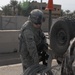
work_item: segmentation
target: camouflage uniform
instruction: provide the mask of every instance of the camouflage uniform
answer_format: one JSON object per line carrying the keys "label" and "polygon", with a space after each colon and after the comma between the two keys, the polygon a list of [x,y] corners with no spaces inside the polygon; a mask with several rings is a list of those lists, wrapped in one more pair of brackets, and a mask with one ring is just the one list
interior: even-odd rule
{"label": "camouflage uniform", "polygon": [[24,22],[26,23],[22,26],[21,31],[20,37],[21,45],[20,51],[21,55],[21,59],[23,66],[23,71],[29,67],[30,66],[34,64],[38,64],[39,63],[38,52],[39,45],[42,46],[40,45],[43,41],[43,43],[46,43],[46,40],[44,35],[41,30],[42,29],[38,29],[34,27],[31,21],[26,21],[28,22]]}

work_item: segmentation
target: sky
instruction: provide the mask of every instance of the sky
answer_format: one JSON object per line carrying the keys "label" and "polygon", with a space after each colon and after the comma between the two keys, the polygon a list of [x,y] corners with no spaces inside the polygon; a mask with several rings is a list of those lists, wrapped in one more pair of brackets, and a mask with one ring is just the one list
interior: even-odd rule
{"label": "sky", "polygon": [[[53,0],[53,4],[57,4],[61,5],[61,10],[62,8],[65,12],[65,10],[70,10],[72,13],[75,9],[75,0]],[[3,6],[4,6],[10,3],[10,0],[0,0],[0,7]],[[42,0],[42,2],[44,2],[48,3],[48,0]],[[35,1],[41,2],[41,0],[34,0]],[[22,0],[16,0],[19,1],[24,1]],[[30,0],[32,1],[34,1],[32,0]],[[27,0],[25,0],[25,1],[26,1]]]}

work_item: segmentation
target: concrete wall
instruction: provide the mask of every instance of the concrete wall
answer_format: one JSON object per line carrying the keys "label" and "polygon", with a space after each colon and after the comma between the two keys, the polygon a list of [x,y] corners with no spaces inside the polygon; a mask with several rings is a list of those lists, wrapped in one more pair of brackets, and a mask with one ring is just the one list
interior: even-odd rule
{"label": "concrete wall", "polygon": [[0,30],[0,53],[5,53],[18,51],[19,49],[19,39],[18,41],[19,30]]}
{"label": "concrete wall", "polygon": [[[29,17],[19,16],[2,16],[0,19],[0,24],[1,22],[0,27],[0,29],[3,30],[19,30],[24,23],[27,19]],[[46,19],[44,23],[42,25],[42,30],[44,31],[48,31],[48,26],[49,20],[48,22],[48,17],[46,17]],[[53,21],[54,23],[54,18]]]}
{"label": "concrete wall", "polygon": [[20,29],[23,24],[27,19],[27,17],[21,16],[2,16],[2,30],[16,30]]}
{"label": "concrete wall", "polygon": [[[2,19],[2,23],[1,21],[2,25],[0,27],[2,27],[2,29],[0,31],[0,53],[5,53],[17,51],[19,50],[19,42],[18,37],[20,30],[21,27],[27,19],[27,17],[19,16],[20,17],[16,16],[18,17],[4,17],[0,18]],[[42,28],[43,31],[46,32],[48,31],[48,21],[49,23],[48,18],[45,19],[47,20],[43,23]],[[54,23],[56,20],[57,19],[53,19],[52,23]]]}
{"label": "concrete wall", "polygon": [[0,17],[0,31],[2,28],[2,17]]}

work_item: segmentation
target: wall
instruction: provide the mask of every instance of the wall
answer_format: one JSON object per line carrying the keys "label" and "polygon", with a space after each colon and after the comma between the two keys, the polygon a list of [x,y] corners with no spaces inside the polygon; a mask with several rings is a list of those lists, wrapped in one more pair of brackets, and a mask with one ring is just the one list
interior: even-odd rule
{"label": "wall", "polygon": [[19,50],[19,39],[18,41],[19,30],[0,30],[0,53],[5,53],[14,52]]}
{"label": "wall", "polygon": [[[27,17],[21,16],[4,16],[0,17],[0,30],[19,30],[24,23],[27,19]],[[42,29],[44,32],[48,31],[48,26],[49,20],[48,22],[48,17],[46,15],[46,20],[45,21],[42,25]],[[54,20],[54,19],[53,18],[53,20]]]}
{"label": "wall", "polygon": [[2,30],[16,30],[20,29],[23,24],[27,19],[27,17],[21,16],[2,16]]}
{"label": "wall", "polygon": [[[0,31],[0,53],[6,53],[13,52],[17,51],[18,53],[19,47],[19,42],[18,38],[20,30],[20,29],[22,25],[27,19],[27,17],[20,16],[20,17],[15,18],[17,17],[2,17],[2,29]],[[48,31],[48,19],[46,16],[46,21],[43,23],[42,28],[43,31],[46,32]],[[52,23],[53,21],[53,24],[56,20],[57,19],[53,19]]]}

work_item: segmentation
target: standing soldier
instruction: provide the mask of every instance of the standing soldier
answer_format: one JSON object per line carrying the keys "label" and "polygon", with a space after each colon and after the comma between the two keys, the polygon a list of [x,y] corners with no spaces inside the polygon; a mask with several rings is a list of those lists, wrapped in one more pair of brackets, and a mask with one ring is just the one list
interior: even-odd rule
{"label": "standing soldier", "polygon": [[[42,22],[44,22],[45,21],[43,12],[42,11],[38,9],[35,9],[31,11],[27,21],[25,22],[21,29],[21,32],[19,36],[20,42],[20,54],[23,67],[23,71],[25,71],[25,69],[26,69],[32,65],[37,64],[39,64],[39,60],[41,61],[42,60],[44,65],[45,63],[46,65],[45,59],[49,58],[48,57],[48,56],[45,51],[46,50],[48,49],[48,46],[46,42],[46,39],[41,29]],[[39,58],[39,54],[40,55],[44,57],[40,59]]]}

